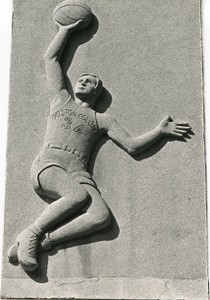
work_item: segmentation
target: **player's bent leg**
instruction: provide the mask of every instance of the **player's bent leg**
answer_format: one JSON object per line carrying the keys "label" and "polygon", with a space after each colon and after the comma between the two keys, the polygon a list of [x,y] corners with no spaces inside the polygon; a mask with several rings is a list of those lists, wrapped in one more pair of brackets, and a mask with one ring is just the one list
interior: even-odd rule
{"label": "player's bent leg", "polygon": [[78,209],[87,203],[90,197],[87,191],[78,183],[74,182],[64,170],[58,167],[54,166],[44,170],[40,175],[39,179],[42,189],[46,196],[50,197],[57,200],[48,206],[32,225],[19,234],[16,240],[16,244],[11,247],[8,254],[9,261],[12,263],[17,263],[17,258],[25,271],[34,271],[38,266],[37,259],[36,260],[38,242],[39,242],[45,231],[57,225],[65,219],[70,216]]}
{"label": "player's bent leg", "polygon": [[111,220],[111,216],[110,211],[107,205],[101,196],[98,190],[92,186],[85,184],[83,186],[91,197],[91,204],[85,213],[79,216],[70,222],[64,225],[52,232],[48,233],[42,243],[43,250],[48,250],[54,245],[62,243],[85,236],[98,231],[106,227],[110,224]]}
{"label": "player's bent leg", "polygon": [[63,169],[56,166],[51,167],[46,169],[39,175],[39,180],[41,187],[43,191],[46,196],[52,199],[58,199],[47,207],[41,215],[34,223],[34,225],[44,231],[46,231],[53,227],[57,225],[68,217],[69,217],[88,202],[90,200],[90,196],[86,189],[82,187],[79,183],[75,182]]}

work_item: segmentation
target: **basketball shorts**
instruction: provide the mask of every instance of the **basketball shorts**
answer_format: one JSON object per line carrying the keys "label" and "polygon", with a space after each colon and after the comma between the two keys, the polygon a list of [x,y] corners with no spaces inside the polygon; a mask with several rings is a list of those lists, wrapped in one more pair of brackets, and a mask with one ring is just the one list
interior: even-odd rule
{"label": "basketball shorts", "polygon": [[52,166],[57,166],[61,168],[74,180],[78,183],[83,184],[88,184],[96,188],[97,188],[96,184],[93,179],[91,175],[88,173],[84,164],[74,153],[70,153],[62,149],[49,148],[48,146],[44,145],[40,152],[33,162],[30,171],[31,179],[35,192],[40,195],[43,195],[43,191],[39,181],[39,176],[41,172],[48,168]]}

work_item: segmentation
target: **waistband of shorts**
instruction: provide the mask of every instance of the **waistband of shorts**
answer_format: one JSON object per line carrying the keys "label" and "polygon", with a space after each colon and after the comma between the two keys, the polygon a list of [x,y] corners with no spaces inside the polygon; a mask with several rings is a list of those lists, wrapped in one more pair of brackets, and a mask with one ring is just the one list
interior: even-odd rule
{"label": "waistband of shorts", "polygon": [[44,143],[43,147],[46,148],[48,148],[60,150],[67,151],[68,153],[76,155],[79,159],[85,166],[87,165],[87,161],[86,157],[81,154],[80,152],[73,148],[68,145],[64,144],[54,143]]}

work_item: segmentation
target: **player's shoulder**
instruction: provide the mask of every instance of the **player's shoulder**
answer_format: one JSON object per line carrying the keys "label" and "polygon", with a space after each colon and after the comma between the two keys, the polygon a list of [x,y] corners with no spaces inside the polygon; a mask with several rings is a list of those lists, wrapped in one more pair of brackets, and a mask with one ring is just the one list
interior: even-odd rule
{"label": "player's shoulder", "polygon": [[98,120],[105,121],[111,120],[113,118],[110,114],[106,113],[102,113],[96,112],[96,116]]}
{"label": "player's shoulder", "polygon": [[65,89],[62,89],[62,90],[58,92],[56,96],[51,99],[50,104],[50,114],[52,114],[56,112],[60,109],[68,102],[73,100],[73,98],[71,94]]}
{"label": "player's shoulder", "polygon": [[106,129],[108,130],[111,124],[111,123],[115,121],[115,118],[108,113],[100,113],[96,112],[96,116],[99,128],[102,129]]}

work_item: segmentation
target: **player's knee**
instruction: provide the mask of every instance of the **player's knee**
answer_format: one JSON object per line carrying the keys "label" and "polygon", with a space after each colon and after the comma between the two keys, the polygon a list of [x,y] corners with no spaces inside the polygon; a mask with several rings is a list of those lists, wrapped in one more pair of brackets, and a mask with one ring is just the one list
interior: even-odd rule
{"label": "player's knee", "polygon": [[101,229],[102,229],[106,227],[110,224],[111,220],[111,216],[110,212],[108,208],[105,209],[99,214],[95,220],[96,226],[100,227],[98,228]]}
{"label": "player's knee", "polygon": [[81,205],[86,203],[90,198],[90,195],[89,194],[84,188],[80,187],[75,194],[75,204],[76,202],[79,206],[81,203]]}

